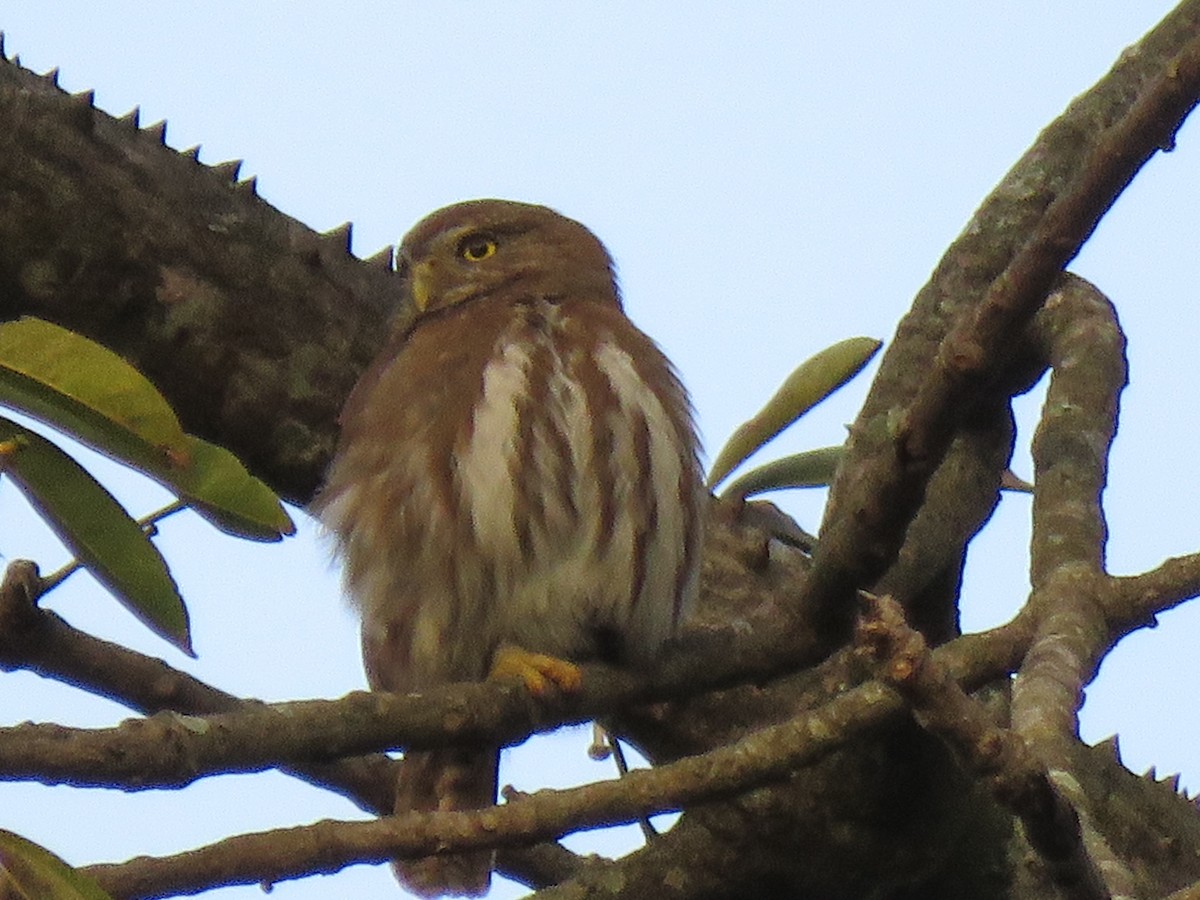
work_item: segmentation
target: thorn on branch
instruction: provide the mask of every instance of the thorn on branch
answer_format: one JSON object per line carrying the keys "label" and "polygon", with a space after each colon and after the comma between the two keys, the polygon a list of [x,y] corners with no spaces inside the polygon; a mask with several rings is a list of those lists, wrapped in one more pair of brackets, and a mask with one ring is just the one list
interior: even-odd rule
{"label": "thorn on branch", "polygon": [[243,160],[239,159],[233,159],[212,164],[209,168],[219,177],[231,183],[236,182],[241,168],[243,164]]}
{"label": "thorn on branch", "polygon": [[141,132],[146,135],[152,140],[161,145],[166,146],[167,123],[165,119],[147,126]]}
{"label": "thorn on branch", "polygon": [[69,95],[67,99],[68,120],[83,134],[91,134],[95,124],[94,90],[88,90]]}

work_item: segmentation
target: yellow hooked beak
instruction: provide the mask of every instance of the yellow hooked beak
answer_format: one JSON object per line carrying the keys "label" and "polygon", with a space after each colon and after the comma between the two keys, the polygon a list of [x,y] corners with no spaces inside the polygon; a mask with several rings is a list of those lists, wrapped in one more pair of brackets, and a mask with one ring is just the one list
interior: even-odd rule
{"label": "yellow hooked beak", "polygon": [[434,261],[430,259],[414,264],[411,270],[410,283],[413,303],[419,313],[424,313],[436,294],[436,267]]}

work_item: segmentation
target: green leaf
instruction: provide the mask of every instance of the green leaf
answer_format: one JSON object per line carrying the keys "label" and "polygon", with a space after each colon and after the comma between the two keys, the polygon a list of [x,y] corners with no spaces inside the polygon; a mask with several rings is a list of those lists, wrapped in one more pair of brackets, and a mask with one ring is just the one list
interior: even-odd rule
{"label": "green leaf", "polygon": [[3,452],[3,469],[73,554],[117,599],[153,630],[192,656],[186,608],[162,556],[138,523],[124,509],[86,470],[51,442],[7,419],[0,418],[0,448]]}
{"label": "green leaf", "polygon": [[[724,497],[748,497],[774,490],[821,487],[829,486],[844,455],[844,446],[840,445],[810,450],[778,459],[751,470],[735,479],[720,493]],[[1000,488],[1004,491],[1033,493],[1033,485],[1021,479],[1010,470],[1006,470],[1001,477]]]}
{"label": "green leaf", "polygon": [[295,525],[275,493],[264,483],[250,474],[234,454],[223,448],[189,435],[187,439],[190,463],[185,469],[162,474],[164,483],[169,474],[169,485],[201,515],[218,528],[233,535],[254,540],[275,541],[295,533]]}
{"label": "green leaf", "polygon": [[[113,900],[91,877],[71,867],[59,857],[42,847],[14,833],[0,829],[0,872],[7,873],[7,880],[0,874],[0,888],[14,887],[17,897],[30,900]],[[8,895],[3,889],[0,894]]]}
{"label": "green leaf", "polygon": [[172,409],[153,384],[115,353],[83,336],[33,317],[0,325],[0,404],[16,408],[62,431],[122,463],[138,469],[168,488],[222,531],[254,540],[278,540],[296,530],[278,497],[264,483],[250,475],[232,453],[185,433]]}
{"label": "green leaf", "polygon": [[882,345],[880,341],[863,336],[844,340],[821,351],[803,363],[789,376],[763,408],[752,418],[738,427],[717,456],[708,479],[709,489],[713,488],[747,458],[818,403],[830,395],[861,370]]}
{"label": "green leaf", "polygon": [[81,335],[39,319],[28,317],[0,324],[0,403],[39,419],[116,458],[139,465],[146,458],[186,463],[188,449],[184,432],[170,405],[147,379],[120,356]]}
{"label": "green leaf", "polygon": [[784,457],[754,469],[738,477],[722,492],[722,496],[744,497],[779,489],[818,487],[829,486],[844,453],[843,446],[832,446],[812,450]]}

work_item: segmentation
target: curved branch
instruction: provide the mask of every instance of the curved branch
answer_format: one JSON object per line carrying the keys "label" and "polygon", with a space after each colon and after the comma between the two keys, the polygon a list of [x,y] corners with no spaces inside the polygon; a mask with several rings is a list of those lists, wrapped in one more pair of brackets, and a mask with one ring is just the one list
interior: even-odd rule
{"label": "curved branch", "polygon": [[1063,566],[1076,566],[1095,574],[1102,573],[1107,534],[1101,498],[1107,479],[1109,454],[1116,433],[1120,396],[1128,381],[1125,341],[1113,304],[1096,287],[1077,277],[1068,277],[1048,298],[1031,334],[1051,369],[1049,387],[1032,447],[1035,469],[1031,579],[1035,590]]}
{"label": "curved branch", "polygon": [[1060,741],[1078,735],[1077,713],[1083,691],[1111,640],[1101,599],[1108,588],[1102,566],[1107,532],[1100,498],[1107,478],[1107,461],[1117,424],[1118,399],[1127,381],[1123,339],[1110,301],[1081,279],[1070,279],[1047,300],[1036,332],[1053,370],[1042,417],[1033,441],[1036,490],[1034,500],[1030,605],[1038,619],[1038,634],[1014,684],[1013,724],[1049,764],[1060,755],[1050,749]]}

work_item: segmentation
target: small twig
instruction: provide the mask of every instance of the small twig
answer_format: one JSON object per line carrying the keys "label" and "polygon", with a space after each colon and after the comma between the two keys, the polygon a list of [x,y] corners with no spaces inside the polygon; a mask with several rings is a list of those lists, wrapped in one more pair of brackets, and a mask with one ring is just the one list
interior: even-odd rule
{"label": "small twig", "polygon": [[[605,731],[607,744],[611,747],[613,758],[619,775],[622,779],[627,776],[630,772],[624,749],[618,737]],[[658,833],[647,815],[642,815],[637,819],[645,841],[649,843],[658,837]]]}
{"label": "small twig", "polygon": [[[592,740],[587,750],[589,758],[595,761],[601,761],[613,757],[619,776],[624,777],[629,770],[623,747],[618,739],[598,722],[592,721]],[[659,834],[647,817],[641,816],[638,822],[647,843],[656,838]]]}
{"label": "small twig", "polygon": [[607,733],[603,726],[598,722],[593,721],[592,726],[592,739],[587,750],[588,757],[594,761],[604,761],[612,755],[612,747],[608,740]]}
{"label": "small twig", "polygon": [[156,536],[158,523],[179,512],[190,508],[189,504],[179,499],[177,499],[168,503],[159,509],[139,518],[137,522],[148,536]]}
{"label": "small twig", "polygon": [[1109,584],[1110,589],[1104,598],[1106,616],[1114,632],[1123,634],[1139,628],[1153,625],[1158,614],[1200,595],[1200,552],[1168,559],[1154,570],[1135,576],[1111,577]]}
{"label": "small twig", "polygon": [[83,566],[78,559],[72,558],[69,562],[42,579],[43,593],[48,592],[56,588],[60,585],[70,576],[78,571],[82,570]]}

